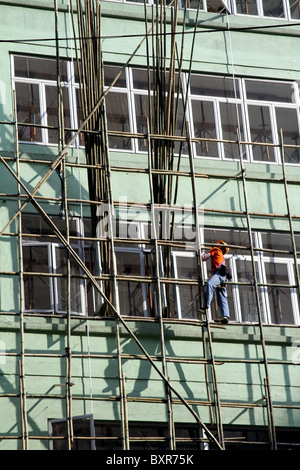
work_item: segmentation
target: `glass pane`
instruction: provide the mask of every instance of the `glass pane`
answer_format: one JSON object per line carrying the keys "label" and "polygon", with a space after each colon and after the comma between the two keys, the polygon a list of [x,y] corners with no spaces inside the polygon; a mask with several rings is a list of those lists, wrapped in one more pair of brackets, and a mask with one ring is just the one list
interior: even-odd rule
{"label": "glass pane", "polygon": [[[199,318],[199,287],[196,285],[178,285],[181,312],[179,314],[180,318],[195,319]],[[197,280],[198,278],[197,260],[196,257],[188,257],[176,256],[177,273],[178,279],[186,279]]]}
{"label": "glass pane", "polygon": [[192,279],[197,280],[198,278],[197,261],[196,257],[188,257],[176,256],[177,272],[178,278],[183,279]]}
{"label": "glass pane", "polygon": [[[255,291],[253,286],[244,285],[238,285],[238,290],[240,303],[241,315],[242,321],[249,322],[254,322],[258,321],[257,311],[258,311],[256,298]],[[252,263],[247,260],[236,260],[237,278],[237,282],[253,283],[253,274]]]}
{"label": "glass pane", "polygon": [[[216,139],[215,117],[213,104],[212,102],[198,101],[192,101],[192,105],[194,126],[194,137],[198,138],[196,137],[207,139]],[[199,156],[214,157],[218,157],[218,147],[216,142],[202,141],[198,144],[196,144],[196,154]]]}
{"label": "glass pane", "polygon": [[[91,432],[91,427],[89,418],[84,418],[80,419],[73,419],[73,430],[75,439],[71,450],[91,450],[92,444],[95,442],[90,439],[76,439],[76,437],[92,437]],[[65,439],[53,439],[53,450],[68,450],[68,442],[67,435],[68,437],[67,422],[65,421],[61,421],[57,422],[52,422],[52,437],[65,437]]]}
{"label": "glass pane", "polygon": [[[134,439],[130,443],[130,450],[146,450],[150,451],[157,450],[164,450],[169,448],[169,444],[168,433],[167,427],[159,425],[144,425],[144,422],[139,425],[130,424],[129,428],[130,434],[130,438]],[[137,438],[135,441],[134,438]],[[154,439],[157,438],[157,440]]]}
{"label": "glass pane", "polygon": [[[144,316],[143,292],[141,283],[130,280],[126,281],[120,280],[118,282],[119,302],[122,315]],[[120,252],[116,252],[117,268],[117,272],[119,275],[132,276],[141,276],[140,257],[139,253],[132,253],[128,252],[124,253]]]}
{"label": "glass pane", "polygon": [[180,301],[180,305],[181,311],[179,317],[187,319],[199,319],[199,311],[200,307],[199,298],[199,287],[192,285],[180,285],[178,286]]}
{"label": "glass pane", "polygon": [[[137,132],[140,133],[147,134],[148,131],[147,118],[149,118],[149,101],[147,95],[135,95],[134,100],[135,98],[135,103]],[[148,143],[147,139],[138,139],[138,147],[140,151],[148,151]]]}
{"label": "glass pane", "polygon": [[[79,278],[71,278],[70,294],[71,306],[71,311],[75,313],[82,313],[81,282]],[[57,293],[57,309],[60,311],[67,312],[68,293],[68,289],[67,278],[56,278]],[[56,267],[56,273],[59,274],[67,275],[67,257],[66,248],[55,247]],[[70,256],[70,269],[71,275],[77,276],[81,273],[78,264]]]}
{"label": "glass pane", "polygon": [[[105,82],[105,86],[110,86],[122,69],[122,67],[109,66],[105,66],[104,69],[104,73],[105,79],[104,77]],[[116,87],[126,87],[126,76],[124,70],[116,82],[113,86]]]}
{"label": "glass pane", "polygon": [[[177,107],[176,122],[173,122],[173,129],[175,126],[175,135],[178,136],[185,136],[186,134],[186,126],[184,122],[184,110],[183,101],[180,97],[177,104],[176,102],[175,106]],[[181,154],[187,154],[188,152],[188,147],[186,143],[182,141],[182,143],[177,141],[176,143],[175,141],[175,153],[178,154],[181,152]]]}
{"label": "glass pane", "polygon": [[[57,87],[49,87],[45,87],[46,96],[47,116],[48,126],[54,126],[54,127],[58,125],[58,118],[57,95]],[[62,125],[66,128],[71,128],[70,111],[68,89],[66,88],[62,88],[63,106],[63,121]],[[58,131],[54,129],[48,129],[48,143],[58,144]],[[71,132],[66,130],[65,135],[65,141],[67,142],[71,137]]]}
{"label": "glass pane", "polygon": [[[267,288],[270,307],[271,315],[271,322],[277,324],[294,324],[291,296],[291,289],[282,287],[273,287],[271,286]],[[268,284],[289,284],[287,269],[287,265],[275,263],[265,263],[266,279]]]}
{"label": "glass pane", "polygon": [[295,90],[293,83],[288,83],[274,82],[255,80],[245,80],[247,97],[248,100],[256,100],[263,101],[278,102],[293,103]]}
{"label": "glass pane", "polygon": [[102,423],[95,421],[95,435],[98,437],[106,437],[109,439],[100,439],[95,441],[97,450],[122,450],[122,442],[121,425],[117,423]]}
{"label": "glass pane", "polygon": [[[106,96],[105,100],[106,102],[107,119],[108,127],[108,131],[130,132],[129,117],[127,94],[125,93],[109,92]],[[129,150],[131,149],[131,140],[130,138],[114,136],[109,136],[109,144],[110,148],[126,149]]]}
{"label": "glass pane", "polygon": [[[225,241],[229,245],[234,245],[237,247],[230,248],[229,255],[250,255],[249,244],[250,246],[249,240],[249,236],[247,231],[232,230],[232,231],[227,230],[211,229],[205,229],[204,234],[205,240],[204,238],[205,243],[209,243],[212,247],[219,239]],[[247,248],[249,249],[243,249],[243,247]]]}
{"label": "glass pane", "polygon": [[[32,234],[32,238],[36,235],[45,236],[49,241],[49,237],[46,235],[53,235],[53,231],[46,221],[42,217],[36,216],[32,214],[22,214],[22,233]],[[51,219],[55,225],[60,231],[64,235],[66,235],[66,223],[64,218],[59,218],[53,217]],[[78,220],[74,219],[69,219],[69,236],[79,236],[77,225]],[[27,241],[29,239],[26,237]]]}
{"label": "glass pane", "polygon": [[[81,128],[83,121],[83,113],[81,103],[81,96],[80,91],[77,87],[76,91],[76,95],[77,115],[77,125],[78,129]],[[85,142],[84,133],[80,133],[78,137],[80,146],[84,146]]]}
{"label": "glass pane", "polygon": [[198,9],[199,1],[200,1],[200,5],[199,8],[201,9],[205,8],[203,6],[203,0],[182,0],[181,1],[182,8],[194,9],[196,10]]}
{"label": "glass pane", "polygon": [[137,282],[131,281],[119,281],[118,284],[119,301],[120,307],[120,311],[121,315],[138,316],[144,316],[143,296],[142,289],[142,284]]}
{"label": "glass pane", "polygon": [[139,253],[125,252],[116,252],[117,268],[117,273],[121,275],[136,275],[140,276],[141,274],[140,261],[140,257]]}
{"label": "glass pane", "polygon": [[264,16],[277,17],[284,17],[284,13],[283,0],[262,0],[262,1]]}
{"label": "glass pane", "polygon": [[[299,145],[300,139],[299,129],[298,122],[298,115],[299,111],[294,109],[276,108],[277,128],[279,132],[282,128],[283,136],[283,140],[284,144],[289,145]],[[288,163],[294,163],[298,164],[300,161],[300,153],[299,148],[284,148],[285,162]]]}
{"label": "glass pane", "polygon": [[[267,143],[272,144],[273,140],[271,127],[270,116],[269,108],[261,106],[248,106],[249,119],[250,123],[251,139],[252,142]],[[253,146],[253,158],[255,161],[274,162],[275,160],[274,150],[273,147],[265,146],[261,145],[259,146]]]}
{"label": "glass pane", "polygon": [[[233,104],[229,103],[220,103],[220,109],[222,126],[223,138],[224,140],[228,140],[237,141],[237,129],[241,127],[241,140],[244,134],[243,130],[240,105]],[[225,158],[239,158],[239,146],[234,143],[224,143]]]}
{"label": "glass pane", "polygon": [[285,257],[285,258],[293,256],[292,251],[292,242],[290,233],[285,234],[281,234],[271,233],[266,232],[261,234],[263,246],[263,248],[269,249],[280,250],[286,252],[284,253],[264,252],[264,258],[269,256],[274,257],[274,256],[279,257]]}
{"label": "glass pane", "polygon": [[[40,107],[39,94],[39,89],[38,85],[20,83],[16,83],[17,116],[18,123],[34,124],[41,125]],[[41,129],[33,126],[25,126],[19,125],[18,130],[18,137],[20,141],[33,142],[42,142],[41,133]]]}
{"label": "glass pane", "polygon": [[291,18],[294,19],[300,19],[300,1],[298,0],[290,0],[290,6]]}
{"label": "glass pane", "polygon": [[[136,89],[144,90],[148,90],[148,73],[147,69],[132,69],[133,79],[133,87]],[[153,74],[151,70],[150,72],[150,91],[152,88],[153,84],[152,79],[153,81]]]}
{"label": "glass pane", "polygon": [[253,15],[257,15],[258,13],[256,0],[236,0],[236,5],[237,13],[240,14]]}
{"label": "glass pane", "polygon": [[[18,77],[39,79],[57,81],[57,69],[56,60],[50,59],[36,58],[30,57],[14,56],[15,72],[15,76]],[[60,77],[62,81],[67,81],[67,61],[60,61]]]}
{"label": "glass pane", "polygon": [[238,80],[235,80],[235,86],[233,79],[225,77],[214,77],[191,74],[190,86],[191,94],[197,95],[230,98],[240,98],[239,91]]}
{"label": "glass pane", "polygon": [[[51,281],[49,277],[30,276],[24,275],[25,310],[47,310],[51,309]],[[47,273],[49,272],[48,252],[48,246],[25,246],[23,248],[23,268],[24,272]]]}

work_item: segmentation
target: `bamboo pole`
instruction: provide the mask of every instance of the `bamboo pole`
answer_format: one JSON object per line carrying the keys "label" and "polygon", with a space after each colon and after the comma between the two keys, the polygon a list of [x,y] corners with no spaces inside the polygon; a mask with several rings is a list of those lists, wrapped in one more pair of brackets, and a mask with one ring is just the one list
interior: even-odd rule
{"label": "bamboo pole", "polygon": [[265,343],[262,314],[259,296],[258,283],[255,262],[255,257],[252,238],[252,233],[251,220],[248,209],[248,200],[246,178],[246,173],[244,167],[242,151],[239,141],[240,137],[240,132],[237,128],[237,133],[239,146],[240,164],[242,174],[243,190],[244,201],[246,214],[247,226],[250,247],[251,255],[252,273],[254,281],[254,286],[258,317],[259,326],[261,338],[261,347],[263,352],[265,373],[266,374],[265,381],[265,385],[268,389],[268,398],[267,402],[268,408],[268,418],[270,442],[272,451],[277,449],[276,440],[276,436],[272,403],[270,385],[269,379],[268,362]]}
{"label": "bamboo pole", "polygon": [[[25,374],[25,343],[24,320],[24,289],[23,262],[22,239],[22,226],[21,213],[19,212],[17,220],[18,226],[18,243],[19,265],[19,307],[20,341],[20,349],[19,372],[20,396],[21,426],[22,428],[22,446],[23,450],[29,450],[28,431],[27,406]],[[15,123],[15,140],[16,162],[16,171],[19,178],[20,176],[19,147],[18,132],[18,125]],[[19,211],[21,206],[20,191],[20,185],[17,183],[18,201],[18,209]],[[17,112],[16,96],[15,91],[13,95],[14,99],[14,111],[15,117]]]}
{"label": "bamboo pole", "polygon": [[297,254],[295,238],[294,233],[293,223],[290,206],[289,198],[289,194],[287,180],[286,176],[285,161],[283,133],[282,129],[280,129],[280,142],[282,170],[283,177],[283,181],[287,210],[287,216],[289,223],[290,233],[293,253],[294,261],[294,268],[296,283],[297,284],[298,298],[300,301],[300,284],[299,271]]}
{"label": "bamboo pole", "polygon": [[[152,168],[151,142],[148,138],[148,160],[149,182],[151,201],[151,218],[154,235],[155,263],[155,273],[156,281],[157,299],[158,317],[160,328],[160,335],[161,349],[163,368],[163,374],[167,377],[167,370],[165,348],[164,328],[163,319],[162,298],[161,279],[160,272],[161,268],[160,253],[160,249],[157,243],[157,230],[156,217],[154,209],[154,198]],[[176,444],[174,430],[175,429],[174,422],[174,418],[171,399],[171,391],[166,382],[165,387],[167,399],[170,445],[172,450],[176,450]],[[148,121],[148,128],[150,131],[149,125]]]}
{"label": "bamboo pole", "polygon": [[[71,312],[71,273],[70,256],[68,251],[66,251],[67,271],[67,297],[66,301],[67,319],[67,330],[66,339],[67,343],[66,350],[66,378],[65,376],[67,394],[66,399],[66,410],[68,437],[68,449],[71,450],[74,444],[74,436],[72,412],[72,369],[71,328],[70,316]],[[57,143],[58,147],[58,153],[60,156],[64,145],[64,127],[63,106],[62,91],[60,73],[60,59],[58,27],[58,7],[57,0],[54,0],[55,20],[55,34],[56,56],[57,86],[57,111],[58,133],[58,139]],[[69,216],[67,196],[67,179],[66,168],[63,160],[60,174],[62,195],[62,207],[65,220],[66,238],[68,244],[69,242]]]}

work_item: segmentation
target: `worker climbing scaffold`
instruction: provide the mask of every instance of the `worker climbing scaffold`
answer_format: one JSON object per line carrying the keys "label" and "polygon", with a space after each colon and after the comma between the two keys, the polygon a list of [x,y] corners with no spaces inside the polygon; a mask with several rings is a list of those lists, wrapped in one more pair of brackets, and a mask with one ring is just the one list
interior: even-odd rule
{"label": "worker climbing scaffold", "polygon": [[232,278],[230,267],[226,265],[225,256],[228,252],[229,248],[225,242],[221,240],[218,240],[216,245],[211,248],[208,253],[202,253],[202,260],[206,261],[211,258],[212,268],[212,275],[208,281],[207,281],[205,293],[205,300],[204,311],[209,308],[215,293],[217,298],[217,302],[221,313],[221,317],[214,321],[227,324],[230,316],[227,297],[227,291],[226,286],[224,283]]}

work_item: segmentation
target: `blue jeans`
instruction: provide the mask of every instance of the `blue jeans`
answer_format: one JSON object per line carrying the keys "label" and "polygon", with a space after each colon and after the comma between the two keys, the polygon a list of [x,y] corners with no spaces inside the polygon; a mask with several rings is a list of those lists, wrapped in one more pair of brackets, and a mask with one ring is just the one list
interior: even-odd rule
{"label": "blue jeans", "polygon": [[230,317],[227,297],[227,293],[225,285],[218,288],[216,287],[226,281],[226,276],[221,276],[218,269],[214,274],[208,281],[206,287],[206,307],[209,308],[215,292],[216,291],[217,302],[221,313],[221,317]]}

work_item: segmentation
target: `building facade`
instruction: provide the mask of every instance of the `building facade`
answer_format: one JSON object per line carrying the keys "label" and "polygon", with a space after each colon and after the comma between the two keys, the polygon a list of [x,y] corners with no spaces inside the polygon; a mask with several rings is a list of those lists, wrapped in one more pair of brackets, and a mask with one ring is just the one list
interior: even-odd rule
{"label": "building facade", "polygon": [[[300,67],[297,55],[300,31],[300,2],[292,0],[153,2],[49,0],[1,1],[0,140],[1,189],[0,378],[0,449],[187,450],[300,449],[299,329],[300,321],[300,215],[299,202],[300,160]],[[233,276],[226,284],[231,321],[225,326],[214,322],[220,314],[215,300],[206,312],[202,307],[211,264],[202,262],[201,254],[220,241],[224,239],[230,248],[225,257]]]}

